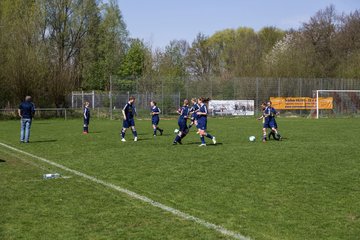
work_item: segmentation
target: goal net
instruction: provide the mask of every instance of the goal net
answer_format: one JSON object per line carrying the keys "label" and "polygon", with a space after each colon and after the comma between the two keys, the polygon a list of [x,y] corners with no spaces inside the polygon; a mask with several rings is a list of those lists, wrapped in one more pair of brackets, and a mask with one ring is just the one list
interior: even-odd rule
{"label": "goal net", "polygon": [[[324,117],[348,117],[346,116],[359,117],[360,115],[360,90],[315,90],[314,93],[314,98],[316,98],[316,105],[314,111],[312,111],[312,115],[317,118]],[[332,101],[331,107],[323,103],[326,101]]]}

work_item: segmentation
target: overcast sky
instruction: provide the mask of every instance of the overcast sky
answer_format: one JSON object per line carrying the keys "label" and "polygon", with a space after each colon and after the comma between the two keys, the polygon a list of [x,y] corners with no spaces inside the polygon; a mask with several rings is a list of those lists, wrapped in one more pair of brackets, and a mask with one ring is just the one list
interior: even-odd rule
{"label": "overcast sky", "polygon": [[292,28],[298,28],[302,22],[305,22],[319,10],[324,9],[329,5],[333,4],[338,13],[346,12],[347,14],[360,8],[360,0],[117,0],[131,37],[135,38],[139,38],[150,44],[155,48],[164,48],[171,40],[178,39],[176,40],[184,39],[191,43],[199,32],[209,36],[216,32],[227,28],[250,27],[257,31],[266,26],[274,26],[284,30]]}

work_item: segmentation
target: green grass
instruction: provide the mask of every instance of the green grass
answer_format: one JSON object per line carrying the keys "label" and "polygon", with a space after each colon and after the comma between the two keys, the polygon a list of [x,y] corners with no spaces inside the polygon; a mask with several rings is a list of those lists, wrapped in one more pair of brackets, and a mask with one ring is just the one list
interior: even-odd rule
{"label": "green grass", "polygon": [[[285,141],[270,141],[264,144],[259,141],[261,134],[261,122],[249,118],[209,119],[208,128],[217,138],[219,145],[213,146],[207,138],[208,148],[198,148],[200,141],[194,130],[183,140],[183,145],[171,146],[176,120],[163,120],[160,124],[165,130],[164,136],[153,137],[150,121],[136,121],[140,141],[132,142],[131,131],[127,132],[127,143],[121,143],[119,137],[121,121],[94,120],[90,123],[90,135],[81,135],[82,120],[34,120],[30,144],[19,144],[19,121],[0,121],[0,141],[20,149],[125,188],[192,215],[255,239],[357,239],[360,235],[360,151],[359,124],[358,119],[324,119],[316,120],[279,118],[278,122]],[[215,239],[228,238],[193,222],[187,221],[123,194],[88,181],[0,146],[0,214],[0,239]],[[43,181],[42,173],[57,172],[70,177]],[[251,134],[258,138],[253,144],[247,140]]]}

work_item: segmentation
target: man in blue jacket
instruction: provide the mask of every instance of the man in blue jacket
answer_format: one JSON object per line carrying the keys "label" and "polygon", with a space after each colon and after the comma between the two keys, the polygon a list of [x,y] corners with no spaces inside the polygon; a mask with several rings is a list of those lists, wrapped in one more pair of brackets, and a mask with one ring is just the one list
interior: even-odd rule
{"label": "man in blue jacket", "polygon": [[30,133],[30,131],[32,119],[35,113],[35,107],[33,103],[31,101],[31,96],[26,96],[25,101],[23,102],[19,105],[18,114],[20,116],[21,120],[21,125],[20,142],[23,143],[29,143]]}

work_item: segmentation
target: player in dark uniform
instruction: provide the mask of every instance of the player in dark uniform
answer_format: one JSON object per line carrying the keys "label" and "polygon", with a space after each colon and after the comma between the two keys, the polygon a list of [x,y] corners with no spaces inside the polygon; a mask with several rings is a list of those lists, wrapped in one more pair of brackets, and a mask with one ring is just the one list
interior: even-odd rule
{"label": "player in dark uniform", "polygon": [[208,133],[206,132],[207,126],[207,115],[208,113],[207,106],[204,104],[210,100],[208,99],[206,99],[202,97],[198,99],[198,103],[199,109],[196,114],[197,114],[197,125],[199,136],[200,134],[201,144],[198,146],[206,146],[205,137],[204,139],[205,136],[211,139],[212,139],[213,143],[216,144],[216,138]]}
{"label": "player in dark uniform", "polygon": [[279,115],[279,112],[276,111],[275,108],[272,107],[272,102],[270,101],[269,100],[266,104],[266,106],[263,115],[263,138],[263,142],[266,142],[267,138],[266,137],[266,129],[270,127],[271,131],[269,135],[269,140],[272,135],[275,140],[281,140],[281,136],[278,132],[277,128],[278,128],[275,118],[275,116]]}
{"label": "player in dark uniform", "polygon": [[182,144],[181,140],[186,136],[189,131],[187,124],[188,114],[189,114],[189,110],[188,106],[189,102],[187,99],[185,99],[182,107],[177,110],[177,112],[180,116],[179,115],[178,121],[179,131],[175,138],[173,142],[174,145],[178,144],[176,143]]}
{"label": "player in dark uniform", "polygon": [[122,111],[123,117],[123,127],[121,133],[122,138],[121,141],[123,142],[127,141],[125,139],[125,135],[127,128],[131,128],[134,138],[134,141],[137,141],[137,133],[135,127],[134,117],[136,114],[136,109],[134,105],[135,99],[135,97],[131,96],[129,99],[128,103],[125,105]]}
{"label": "player in dark uniform", "polygon": [[83,134],[88,134],[89,130],[88,132],[88,128],[90,121],[90,115],[89,102],[85,102],[84,104],[83,119],[84,124],[83,125]]}
{"label": "player in dark uniform", "polygon": [[157,107],[155,101],[151,101],[150,103],[151,107],[151,113],[150,113],[152,116],[152,125],[154,133],[152,134],[155,136],[157,135],[157,131],[159,131],[161,136],[163,133],[163,129],[160,129],[158,126],[160,119],[159,115],[161,112],[160,108]]}
{"label": "player in dark uniform", "polygon": [[199,110],[199,107],[197,103],[197,99],[196,98],[192,98],[191,101],[193,105],[192,106],[189,111],[190,115],[191,113],[190,123],[188,127],[190,129],[194,124],[196,127],[197,123],[197,116],[196,112]]}

